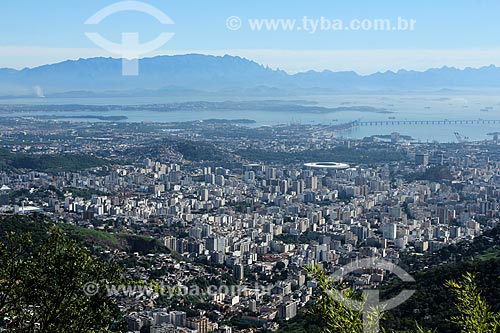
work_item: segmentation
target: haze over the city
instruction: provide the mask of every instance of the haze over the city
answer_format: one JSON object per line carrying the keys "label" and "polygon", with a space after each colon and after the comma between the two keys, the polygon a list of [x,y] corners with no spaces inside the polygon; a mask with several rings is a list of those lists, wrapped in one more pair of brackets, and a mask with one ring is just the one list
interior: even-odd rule
{"label": "haze over the city", "polygon": [[0,2],[0,281],[0,332],[73,333],[77,332],[118,333],[500,333],[500,42],[499,0],[267,0],[45,0],[8,0]]}

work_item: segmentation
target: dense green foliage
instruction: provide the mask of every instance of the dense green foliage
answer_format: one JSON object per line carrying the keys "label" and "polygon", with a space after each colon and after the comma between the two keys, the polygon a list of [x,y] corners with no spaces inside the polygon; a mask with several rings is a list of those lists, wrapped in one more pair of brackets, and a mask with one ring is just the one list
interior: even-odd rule
{"label": "dense green foliage", "polygon": [[313,305],[309,312],[313,316],[320,320],[322,324],[321,330],[325,333],[363,333],[363,324],[362,307],[348,306],[346,302],[342,302],[332,296],[331,291],[336,289],[343,298],[354,302],[364,303],[362,295],[351,288],[348,288],[328,278],[323,270],[318,266],[306,267],[308,273],[312,275],[318,284],[317,291]]}
{"label": "dense green foliage", "polygon": [[299,310],[296,317],[289,321],[279,321],[280,326],[279,333],[320,333],[322,325],[322,320],[318,320],[318,318],[312,315],[306,310]]}
{"label": "dense green foliage", "polygon": [[34,242],[29,233],[5,233],[0,244],[0,316],[10,332],[72,332],[109,332],[119,320],[120,312],[114,301],[103,291],[92,295],[87,295],[84,288],[87,283],[115,283],[120,281],[121,273],[118,267],[99,260],[92,256],[86,248],[77,246],[76,242],[65,236],[59,228],[51,228],[49,235],[39,243]]}
{"label": "dense green foliage", "polygon": [[248,149],[236,152],[243,158],[252,161],[261,161],[271,163],[275,162],[286,163],[300,163],[314,161],[338,161],[350,163],[359,163],[366,164],[386,162],[396,161],[400,161],[404,159],[403,155],[399,152],[374,148],[369,150],[365,149],[350,149],[346,147],[337,147],[333,149],[321,149],[307,150],[299,152],[276,152],[259,149]]}
{"label": "dense green foliage", "polygon": [[7,171],[17,169],[27,169],[42,172],[51,172],[49,173],[79,171],[94,167],[102,166],[107,164],[107,162],[99,158],[93,156],[76,154],[38,155],[20,153],[16,154],[0,149],[0,171]]}
{"label": "dense green foliage", "polygon": [[489,306],[481,295],[479,290],[475,281],[476,277],[475,274],[467,273],[462,276],[462,281],[447,281],[446,286],[454,295],[457,299],[456,303],[456,307],[460,314],[451,318],[451,322],[455,323],[462,328],[462,332],[469,333],[483,333],[498,332],[500,329],[500,312],[492,312]]}
{"label": "dense green foliage", "polygon": [[149,142],[139,147],[132,147],[123,152],[123,155],[130,159],[138,161],[148,157],[157,160],[163,160],[166,158],[170,159],[172,156],[172,152],[182,155],[182,159],[193,162],[207,161],[216,162],[226,162],[231,159],[228,153],[214,144],[209,142],[195,141],[186,140],[177,138],[178,139],[167,139]]}
{"label": "dense green foliage", "polygon": [[[88,248],[95,253],[105,249],[124,251],[131,253],[137,252],[141,254],[156,253],[167,253],[168,251],[160,241],[151,237],[127,234],[115,234],[103,231],[93,230],[66,224],[61,224],[57,226],[70,238],[74,240],[79,244]],[[0,235],[10,232],[19,233],[30,233],[35,243],[39,243],[47,238],[51,227],[56,225],[41,214],[34,214],[27,216],[0,216]]]}
{"label": "dense green foliage", "polygon": [[183,155],[184,159],[191,161],[222,161],[227,160],[228,156],[223,150],[219,148],[212,144],[206,142],[202,142],[204,143],[192,141],[182,140],[180,141],[172,142],[174,149]]}
{"label": "dense green foliage", "polygon": [[384,327],[391,329],[408,329],[413,328],[416,320],[425,328],[436,328],[439,333],[458,333],[458,327],[449,320],[453,317],[459,315],[459,311],[451,305],[454,301],[453,295],[443,287],[448,280],[456,280],[465,272],[472,272],[477,274],[475,280],[479,289],[485,291],[484,296],[487,303],[492,305],[493,311],[500,311],[500,260],[481,261],[477,260],[453,264],[441,265],[423,272],[413,273],[416,283],[412,286],[396,280],[383,288],[382,298],[390,298],[396,295],[403,289],[416,289],[415,293],[408,301],[396,308],[387,312],[383,321]]}
{"label": "dense green foliage", "polygon": [[[431,284],[434,292],[439,288],[443,297],[438,299],[428,294],[422,305],[430,307],[435,305],[437,308],[427,312],[426,318],[435,314],[444,315],[440,311],[450,312],[445,310],[452,308],[452,314],[446,320],[452,327],[450,332],[475,333],[495,333],[500,332],[500,312],[491,309],[487,301],[488,297],[484,298],[481,293],[482,289],[476,281],[476,275],[468,272],[462,268],[459,280],[444,278],[442,283]],[[313,304],[309,313],[322,324],[321,333],[346,333],[379,332],[378,319],[383,318],[382,309],[370,308],[368,315],[363,318],[363,308],[366,304],[364,298],[352,288],[340,285],[327,277],[324,271],[317,266],[305,268],[318,284]],[[431,318],[426,325],[420,326],[411,313],[404,313],[398,312],[396,316],[392,310],[393,322],[395,317],[403,321],[411,321],[411,326],[400,323],[392,326],[386,321],[380,331],[385,333],[408,332],[449,332],[444,328],[440,327],[438,322]],[[404,306],[418,313],[421,309],[407,301]],[[500,266],[497,261],[497,270],[493,275],[498,280],[498,270]],[[498,299],[489,303],[498,306]],[[443,277],[438,274],[444,272],[435,272],[433,276]],[[453,302],[456,307],[450,307]],[[425,283],[431,282],[425,279]],[[495,281],[489,281],[490,285]]]}

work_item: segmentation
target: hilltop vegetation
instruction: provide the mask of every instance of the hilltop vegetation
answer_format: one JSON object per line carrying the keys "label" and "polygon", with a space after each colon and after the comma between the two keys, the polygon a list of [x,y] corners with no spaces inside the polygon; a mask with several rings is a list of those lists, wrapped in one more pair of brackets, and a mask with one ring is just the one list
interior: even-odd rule
{"label": "hilltop vegetation", "polygon": [[19,153],[12,153],[4,149],[0,149],[0,171],[11,171],[17,169],[27,169],[42,172],[52,173],[63,172],[71,172],[84,170],[90,168],[102,166],[109,164],[104,160],[93,156],[76,154],[38,155]]}
{"label": "hilltop vegetation", "polygon": [[324,149],[308,150],[297,152],[277,152],[260,149],[247,149],[236,152],[243,158],[252,161],[263,161],[269,163],[277,162],[284,163],[290,163],[314,161],[340,161],[354,164],[359,163],[368,164],[382,162],[401,161],[405,157],[399,152],[394,151],[392,152],[382,149],[378,149],[374,148],[369,150],[365,149],[352,149],[345,147],[337,147],[332,149]]}
{"label": "hilltop vegetation", "polygon": [[[425,295],[412,296],[412,300],[421,298],[422,304],[413,304],[408,301],[396,308],[399,312],[392,311],[389,315],[384,314],[384,308],[377,308],[378,304],[368,306],[366,297],[355,289],[347,286],[341,281],[334,281],[326,276],[325,272],[317,266],[312,266],[305,268],[318,284],[312,305],[307,312],[320,323],[322,333],[348,333],[377,332],[390,333],[446,333],[450,332],[475,333],[498,333],[500,329],[500,312],[493,307],[498,307],[498,298],[488,299],[491,290],[490,286],[498,280],[500,267],[498,262],[494,264],[495,272],[489,277],[496,276],[493,280],[487,281],[487,290],[477,282],[478,274],[473,271],[479,267],[455,267],[457,271],[446,270],[433,272],[430,279],[417,279],[418,283],[425,289],[431,287],[431,292]],[[342,296],[343,300],[339,299],[337,295],[330,293],[336,289]],[[387,296],[391,299],[397,295],[399,291]],[[383,322],[378,321],[386,317],[391,318],[392,322],[387,319]],[[358,307],[354,306],[353,301],[362,304]],[[402,307],[412,311],[401,312]],[[421,320],[425,320],[424,326]]]}
{"label": "hilltop vegetation", "polygon": [[453,176],[448,165],[440,165],[434,166],[428,168],[422,173],[415,173],[410,175],[405,179],[410,182],[417,180],[426,180],[432,182],[443,182],[443,180],[452,180]]}
{"label": "hilltop vegetation", "polygon": [[[137,235],[123,234],[114,234],[102,231],[88,229],[68,224],[58,224],[57,226],[71,239],[77,242],[79,245],[87,247],[95,252],[103,250],[117,250],[132,253],[137,252],[141,254],[156,253],[165,253],[169,252],[160,241],[151,237]],[[18,234],[27,233],[31,233],[34,243],[40,243],[48,237],[50,229],[56,225],[41,214],[33,214],[28,216],[0,216],[0,235],[11,232]]]}
{"label": "hilltop vegetation", "polygon": [[395,296],[403,289],[416,289],[415,294],[406,302],[400,306],[386,313],[386,318],[383,322],[383,326],[388,329],[399,330],[409,330],[414,328],[417,320],[425,329],[437,329],[437,333],[455,333],[460,331],[458,326],[450,322],[450,318],[459,314],[458,310],[451,306],[455,299],[444,286],[447,280],[458,279],[465,272],[477,273],[476,281],[479,289],[493,311],[500,312],[500,260],[494,259],[483,261],[469,261],[456,264],[441,265],[428,271],[412,274],[417,282],[413,285],[404,284],[398,280],[385,287],[382,294],[384,298],[390,298]]}

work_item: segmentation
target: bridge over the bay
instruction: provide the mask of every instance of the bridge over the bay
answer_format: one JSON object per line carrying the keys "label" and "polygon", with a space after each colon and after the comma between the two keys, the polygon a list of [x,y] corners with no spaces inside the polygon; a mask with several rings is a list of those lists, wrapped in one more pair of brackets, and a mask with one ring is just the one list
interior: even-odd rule
{"label": "bridge over the bay", "polygon": [[487,119],[465,120],[450,120],[446,119],[444,120],[389,120],[367,121],[354,121],[351,123],[355,126],[379,126],[402,125],[465,125],[492,124],[500,124],[500,120]]}

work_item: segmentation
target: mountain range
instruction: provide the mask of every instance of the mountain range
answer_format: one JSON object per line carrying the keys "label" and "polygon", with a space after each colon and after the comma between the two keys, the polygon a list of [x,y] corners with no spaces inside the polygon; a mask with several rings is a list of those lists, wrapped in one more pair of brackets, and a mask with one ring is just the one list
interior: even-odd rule
{"label": "mountain range", "polygon": [[268,96],[344,92],[411,91],[462,90],[495,89],[500,88],[500,68],[493,66],[460,69],[449,67],[430,69],[422,72],[407,70],[380,72],[369,75],[360,75],[354,72],[310,71],[293,74],[289,74],[282,70],[269,68],[247,59],[235,56],[215,56],[196,54],[160,56],[139,60],[139,76],[121,76],[122,63],[121,59],[107,58],[94,58],[64,61],[64,62],[19,70],[5,68],[0,70],[0,96],[49,97],[145,96],[192,95],[211,93],[218,94],[247,96],[258,95]]}

